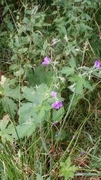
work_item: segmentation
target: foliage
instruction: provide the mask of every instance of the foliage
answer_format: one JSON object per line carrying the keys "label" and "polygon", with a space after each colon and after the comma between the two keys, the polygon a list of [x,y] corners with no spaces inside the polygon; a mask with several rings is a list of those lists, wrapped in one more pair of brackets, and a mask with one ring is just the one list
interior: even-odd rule
{"label": "foliage", "polygon": [[0,122],[0,136],[3,143],[7,142],[5,141],[13,142],[13,139],[11,135],[14,131],[14,127],[12,123],[10,124],[9,125],[10,121],[8,114],[7,116],[6,114]]}
{"label": "foliage", "polygon": [[[90,171],[91,176],[101,176],[99,167],[100,161],[100,140],[101,122],[100,101],[101,95],[100,90],[101,68],[101,53],[100,44],[101,34],[100,30],[101,20],[100,16],[101,2],[98,0],[67,0],[58,0],[50,1],[46,0],[26,1],[22,0],[18,2],[2,0],[0,3],[1,12],[0,17],[1,24],[0,31],[0,113],[0,137],[1,141],[0,148],[0,171],[2,179],[26,179],[48,180],[62,177],[65,179],[72,179],[80,173],[84,176],[83,173],[87,175]],[[83,149],[84,154],[80,154]],[[73,164],[70,160],[73,159]],[[63,162],[66,157],[67,159]],[[8,164],[9,160],[10,166]]]}
{"label": "foliage", "polygon": [[74,174],[77,170],[78,169],[75,165],[71,165],[71,161],[70,157],[68,157],[65,162],[60,162],[61,169],[60,170],[60,175],[63,176],[64,176],[65,180],[67,180],[73,178],[74,178]]}

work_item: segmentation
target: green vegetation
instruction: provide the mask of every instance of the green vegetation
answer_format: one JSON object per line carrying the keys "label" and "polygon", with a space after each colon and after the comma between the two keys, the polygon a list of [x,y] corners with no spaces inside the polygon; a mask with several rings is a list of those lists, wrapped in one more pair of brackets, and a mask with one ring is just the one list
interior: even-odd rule
{"label": "green vegetation", "polygon": [[13,0],[1,0],[0,3],[0,87],[0,176],[2,180],[69,180],[73,179],[76,180],[83,179],[96,180],[101,179],[101,95],[100,87],[101,77],[101,4],[100,0],[41,0],[22,0],[14,2]]}

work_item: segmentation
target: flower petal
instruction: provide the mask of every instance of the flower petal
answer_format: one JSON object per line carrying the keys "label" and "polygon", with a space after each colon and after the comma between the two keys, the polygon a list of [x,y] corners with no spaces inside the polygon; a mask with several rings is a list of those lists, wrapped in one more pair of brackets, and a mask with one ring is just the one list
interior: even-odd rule
{"label": "flower petal", "polygon": [[44,57],[44,61],[48,63],[52,62],[50,61],[52,60],[48,57]]}
{"label": "flower petal", "polygon": [[51,94],[54,98],[55,97],[57,96],[57,92],[53,91],[52,90]]}
{"label": "flower petal", "polygon": [[54,103],[53,102],[52,106],[54,109],[58,109],[62,107],[63,105],[64,104],[60,101],[58,101]]}
{"label": "flower petal", "polygon": [[43,61],[42,64],[43,66],[47,66],[47,62]]}
{"label": "flower petal", "polygon": [[44,57],[44,61],[42,63],[43,66],[47,66],[51,61],[52,60],[48,57]]}
{"label": "flower petal", "polygon": [[96,60],[94,64],[95,69],[96,68],[100,68],[101,62],[98,60]]}

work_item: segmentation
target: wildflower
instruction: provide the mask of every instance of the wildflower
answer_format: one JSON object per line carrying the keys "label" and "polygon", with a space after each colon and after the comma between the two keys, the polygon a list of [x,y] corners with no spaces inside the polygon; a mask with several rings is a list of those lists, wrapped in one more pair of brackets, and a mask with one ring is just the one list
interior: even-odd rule
{"label": "wildflower", "polygon": [[55,97],[57,96],[57,92],[53,91],[52,90],[51,94],[54,98]]}
{"label": "wildflower", "polygon": [[53,39],[52,42],[52,46],[53,46],[59,42],[60,42],[60,39]]}
{"label": "wildflower", "polygon": [[53,124],[53,126],[56,126],[58,122],[56,120]]}
{"label": "wildflower", "polygon": [[101,62],[98,60],[96,60],[94,64],[95,69],[96,68],[100,68]]}
{"label": "wildflower", "polygon": [[48,65],[51,61],[52,60],[48,57],[45,57],[43,62],[42,63],[43,67],[44,66]]}
{"label": "wildflower", "polygon": [[60,101],[58,101],[54,103],[53,102],[52,107],[55,109],[60,109],[63,105],[64,104]]}
{"label": "wildflower", "polygon": [[81,156],[84,155],[84,151],[81,151],[80,154]]}
{"label": "wildflower", "polygon": [[56,40],[52,40],[52,45],[53,47],[56,43]]}

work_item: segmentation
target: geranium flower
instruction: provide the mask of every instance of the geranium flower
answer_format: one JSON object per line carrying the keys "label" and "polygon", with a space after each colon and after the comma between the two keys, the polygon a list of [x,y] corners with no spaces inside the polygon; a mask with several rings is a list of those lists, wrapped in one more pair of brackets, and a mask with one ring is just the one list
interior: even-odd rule
{"label": "geranium flower", "polygon": [[46,65],[50,64],[51,60],[49,57],[45,57],[43,62],[42,63],[43,66],[48,66]]}
{"label": "geranium flower", "polygon": [[64,104],[60,101],[58,101],[54,103],[53,102],[52,107],[55,109],[60,109],[63,105]]}
{"label": "geranium flower", "polygon": [[52,41],[52,46],[54,46],[57,42],[56,38],[55,40],[54,38]]}
{"label": "geranium flower", "polygon": [[54,98],[55,97],[57,96],[57,92],[53,91],[52,90],[51,94]]}
{"label": "geranium flower", "polygon": [[98,60],[96,60],[94,64],[95,69],[96,68],[100,68],[101,62]]}
{"label": "geranium flower", "polygon": [[52,46],[53,46],[59,42],[60,42],[60,39],[53,39],[52,42]]}

